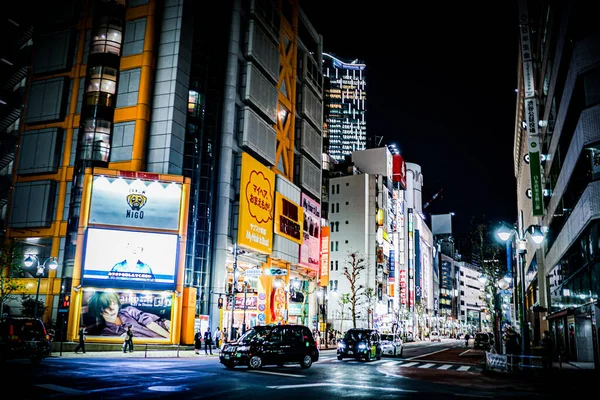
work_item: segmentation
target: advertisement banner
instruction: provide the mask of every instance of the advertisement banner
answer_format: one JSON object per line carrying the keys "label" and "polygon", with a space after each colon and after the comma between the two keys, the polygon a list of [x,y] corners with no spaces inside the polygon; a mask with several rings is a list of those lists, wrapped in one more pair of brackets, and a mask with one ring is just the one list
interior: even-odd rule
{"label": "advertisement banner", "polygon": [[[244,293],[236,293],[235,302],[235,310],[245,310],[249,311],[258,309],[258,295],[254,293],[247,293],[246,296],[245,308],[244,306]],[[226,309],[231,311],[231,300],[230,296],[227,296],[227,302]]]}
{"label": "advertisement banner", "polygon": [[249,248],[264,254],[271,254],[272,250],[274,194],[275,173],[245,152],[242,155],[242,163],[240,187],[239,219],[238,226],[238,245]]}
{"label": "advertisement banner", "polygon": [[400,296],[400,300],[402,305],[406,305],[407,303],[407,274],[406,269],[401,269],[400,272],[399,278]]}
{"label": "advertisement banner", "polygon": [[303,228],[304,212],[303,208],[278,192],[276,192],[275,219],[275,233],[296,243],[301,245],[303,241]]}
{"label": "advertisement banner", "polygon": [[97,224],[124,227],[156,229],[177,231],[179,227],[181,197],[182,193],[182,185],[177,183],[153,181],[116,177],[94,176],[93,179],[89,221],[91,225]]}
{"label": "advertisement banner", "polygon": [[117,291],[113,290],[99,291],[84,288],[81,309],[81,325],[86,328],[88,338],[101,337],[113,337],[118,341],[122,342],[128,326],[132,325],[134,338],[170,339],[172,294],[164,292],[154,292]]}
{"label": "advertisement banner", "polygon": [[330,262],[329,258],[330,254],[330,227],[324,226],[321,230],[321,255],[320,278],[320,286],[325,287],[329,286],[329,274]]}
{"label": "advertisement banner", "polygon": [[543,190],[541,179],[541,163],[540,156],[539,141],[537,136],[530,136],[528,139],[529,155],[530,179],[531,187],[532,211],[534,216],[540,216],[544,215]]}
{"label": "advertisement banner", "polygon": [[166,290],[175,288],[175,282],[179,239],[177,234],[131,231],[95,228],[88,228],[82,265],[82,285],[89,286],[117,288]]}
{"label": "advertisement banner", "polygon": [[401,188],[405,190],[407,186],[406,177],[406,164],[403,158],[400,154],[395,154],[397,155],[393,155],[393,172],[392,178],[393,182],[398,182],[401,186]]}
{"label": "advertisement banner", "polygon": [[312,270],[318,271],[320,258],[319,255],[320,248],[321,214],[321,209],[320,204],[315,201],[311,198],[303,193],[301,196],[301,205],[304,211],[304,228],[303,241],[300,247],[299,264]]}

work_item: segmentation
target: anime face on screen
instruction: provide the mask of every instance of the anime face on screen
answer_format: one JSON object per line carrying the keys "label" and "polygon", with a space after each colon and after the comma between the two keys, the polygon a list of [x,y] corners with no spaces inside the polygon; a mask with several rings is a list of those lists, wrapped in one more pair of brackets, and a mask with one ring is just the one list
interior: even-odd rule
{"label": "anime face on screen", "polygon": [[114,264],[108,275],[109,275],[109,279],[123,279],[134,280],[155,281],[155,277],[152,271],[151,266],[142,260],[144,255],[144,248],[142,244],[137,242],[134,239],[126,242],[124,249],[124,259]]}

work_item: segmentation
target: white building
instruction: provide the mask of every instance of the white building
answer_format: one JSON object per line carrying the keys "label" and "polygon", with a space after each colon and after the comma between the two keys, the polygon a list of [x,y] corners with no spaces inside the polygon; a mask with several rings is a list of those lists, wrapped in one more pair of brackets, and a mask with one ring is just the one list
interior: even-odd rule
{"label": "white building", "polygon": [[480,279],[482,272],[481,268],[463,261],[458,261],[454,264],[458,265],[460,273],[459,291],[459,305],[461,326],[465,327],[468,332],[476,332],[483,331],[484,321],[487,321],[485,290],[485,285]]}

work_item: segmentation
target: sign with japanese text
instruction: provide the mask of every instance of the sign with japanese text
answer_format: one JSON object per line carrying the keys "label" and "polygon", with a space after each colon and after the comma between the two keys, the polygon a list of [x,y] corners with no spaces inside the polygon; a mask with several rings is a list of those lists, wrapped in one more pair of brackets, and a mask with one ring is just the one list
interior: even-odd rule
{"label": "sign with japanese text", "polygon": [[304,209],[278,192],[276,192],[275,217],[275,233],[288,239],[298,244],[302,244],[303,240],[303,231]]}
{"label": "sign with japanese text", "polygon": [[274,195],[274,187],[275,173],[246,153],[242,153],[242,166],[240,184],[239,218],[238,229],[238,245],[266,254],[271,254],[272,250]]}
{"label": "sign with japanese text", "polygon": [[300,248],[299,264],[315,271],[318,271],[320,259],[319,254],[320,250],[321,212],[321,208],[320,204],[305,194],[301,194],[301,205],[304,210],[304,226],[303,233],[304,239]]}
{"label": "sign with japanese text", "polygon": [[327,225],[321,228],[321,256],[320,279],[320,286],[325,287],[329,286],[329,273],[330,263],[329,259],[330,255],[330,229]]}

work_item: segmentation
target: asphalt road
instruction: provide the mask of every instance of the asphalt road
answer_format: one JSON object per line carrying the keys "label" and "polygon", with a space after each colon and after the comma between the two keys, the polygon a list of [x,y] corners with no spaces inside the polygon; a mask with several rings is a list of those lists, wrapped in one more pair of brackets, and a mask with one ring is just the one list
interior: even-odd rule
{"label": "asphalt road", "polygon": [[522,386],[507,385],[504,378],[489,377],[482,374],[477,364],[483,359],[483,352],[464,349],[464,341],[446,340],[441,343],[424,342],[407,344],[402,358],[385,357],[381,360],[368,362],[349,360],[338,361],[333,350],[322,351],[318,362],[307,370],[294,363],[283,367],[267,366],[257,371],[249,371],[245,366],[230,370],[219,364],[217,356],[195,355],[191,352],[182,353],[177,357],[158,354],[130,353],[91,353],[83,354],[65,353],[45,359],[39,366],[34,366],[27,360],[10,361],[3,365],[2,381],[4,390],[15,389],[20,399],[57,398],[114,399],[130,398],[143,399],[160,398],[197,399],[334,399],[338,398],[377,399],[419,398],[424,399],[480,398],[547,397],[526,385]]}

